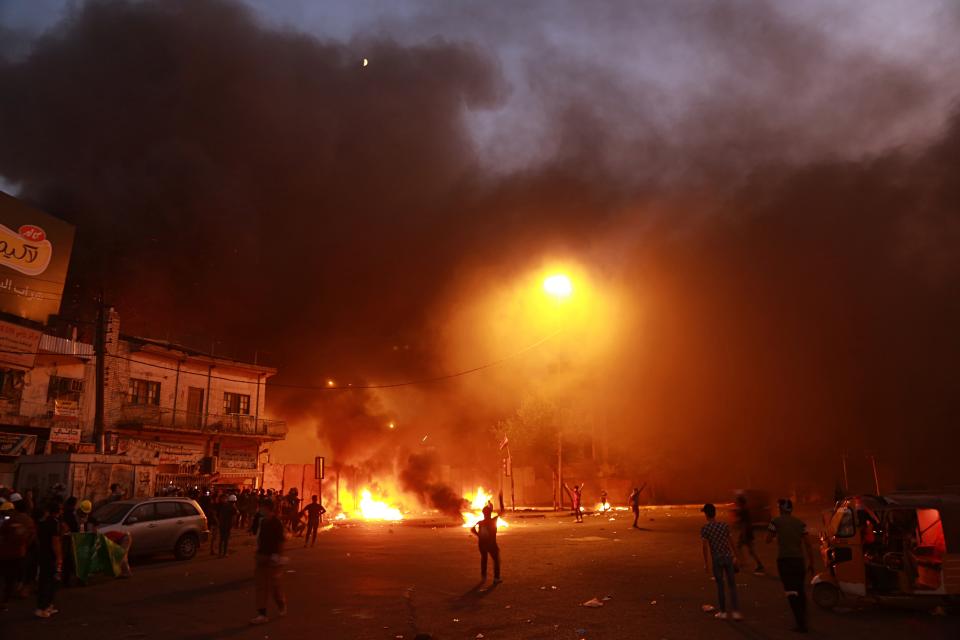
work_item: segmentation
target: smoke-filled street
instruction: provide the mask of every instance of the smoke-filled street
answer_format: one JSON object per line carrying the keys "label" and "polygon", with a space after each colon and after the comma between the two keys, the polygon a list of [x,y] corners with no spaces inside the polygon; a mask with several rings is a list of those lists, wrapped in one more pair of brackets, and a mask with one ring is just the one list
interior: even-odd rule
{"label": "smoke-filled street", "polygon": [[[64,593],[59,617],[37,624],[24,602],[7,620],[4,637],[48,639],[80,637],[183,639],[323,637],[369,639],[413,638],[418,631],[439,639],[506,638],[610,639],[625,638],[791,638],[789,612],[775,576],[755,577],[747,567],[737,578],[745,618],[742,622],[720,621],[701,611],[701,605],[714,602],[714,585],[703,572],[698,533],[703,517],[694,509],[644,509],[639,530],[632,530],[630,512],[586,517],[583,525],[573,524],[571,517],[514,518],[500,541],[503,557],[503,583],[477,590],[478,560],[475,539],[462,527],[432,528],[414,520],[400,524],[360,523],[321,532],[316,548],[302,549],[300,538],[290,541],[290,563],[282,579],[289,598],[289,615],[254,629],[247,624],[253,589],[251,540],[240,534],[241,547],[225,561],[203,555],[189,564],[160,559],[134,566],[135,576],[127,581],[102,582]],[[868,607],[836,613],[811,612],[811,638],[955,638],[960,631],[958,618],[932,615],[929,610],[909,612]],[[581,605],[594,597],[604,604],[596,609]],[[772,559],[772,550],[760,544],[761,558]],[[813,527],[820,520],[816,513],[803,513]]]}
{"label": "smoke-filled street", "polygon": [[[832,638],[960,638],[960,3],[956,0],[249,0],[0,0],[0,640],[44,638],[469,638],[780,638],[795,633]],[[316,548],[300,547],[320,527]]]}

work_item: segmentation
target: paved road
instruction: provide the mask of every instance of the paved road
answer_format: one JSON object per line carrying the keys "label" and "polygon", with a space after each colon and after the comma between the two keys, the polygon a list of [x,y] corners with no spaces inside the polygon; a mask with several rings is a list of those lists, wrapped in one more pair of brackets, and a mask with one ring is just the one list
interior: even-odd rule
{"label": "paved road", "polygon": [[[285,638],[408,639],[420,630],[439,638],[575,639],[664,638],[772,639],[793,637],[788,611],[775,577],[739,576],[745,622],[718,622],[700,611],[700,605],[714,601],[714,586],[703,574],[697,534],[702,516],[692,510],[655,509],[645,512],[642,532],[629,529],[629,513],[590,517],[581,525],[557,517],[517,520],[501,537],[505,582],[487,591],[477,590],[478,556],[473,538],[462,528],[375,524],[336,527],[323,533],[315,549],[302,549],[296,539],[289,548],[291,563],[284,579],[290,602],[290,615],[259,627],[247,626],[253,612],[252,547],[244,535],[234,555],[222,561],[206,556],[184,563],[161,558],[134,566],[135,576],[129,580],[103,580],[84,588],[59,591],[57,601],[62,613],[49,620],[34,620],[28,602],[18,602],[0,618],[0,639],[141,638],[204,640],[219,638],[256,639]],[[881,640],[888,638],[960,638],[960,617],[936,617],[925,611],[894,611],[869,608],[840,614],[812,611],[812,637]],[[611,596],[602,609],[578,606],[591,598]],[[761,550],[772,567],[771,548]]]}

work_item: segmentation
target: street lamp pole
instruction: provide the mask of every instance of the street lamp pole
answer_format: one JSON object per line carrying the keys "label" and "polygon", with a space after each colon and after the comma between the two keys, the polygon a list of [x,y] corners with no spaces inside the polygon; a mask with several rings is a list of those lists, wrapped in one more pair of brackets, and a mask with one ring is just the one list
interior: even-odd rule
{"label": "street lamp pole", "polygon": [[557,468],[557,509],[558,511],[562,510],[563,480],[562,482],[562,430],[558,428]]}

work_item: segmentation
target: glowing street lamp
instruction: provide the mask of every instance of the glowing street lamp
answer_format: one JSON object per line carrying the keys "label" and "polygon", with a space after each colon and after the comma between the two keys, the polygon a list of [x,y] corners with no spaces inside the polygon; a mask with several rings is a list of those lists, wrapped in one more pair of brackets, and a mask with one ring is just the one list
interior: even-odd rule
{"label": "glowing street lamp", "polygon": [[555,274],[546,278],[543,283],[543,289],[549,295],[558,299],[562,299],[570,297],[573,292],[573,286],[569,277],[563,274]]}

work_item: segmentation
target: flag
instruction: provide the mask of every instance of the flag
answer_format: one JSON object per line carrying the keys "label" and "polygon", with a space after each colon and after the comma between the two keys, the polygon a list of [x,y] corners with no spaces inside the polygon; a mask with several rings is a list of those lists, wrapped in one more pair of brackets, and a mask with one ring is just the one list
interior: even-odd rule
{"label": "flag", "polygon": [[103,574],[115,577],[120,575],[120,568],[125,552],[123,547],[110,541],[105,535],[94,533],[72,533],[71,537],[77,577],[82,581],[86,581],[90,575]]}

